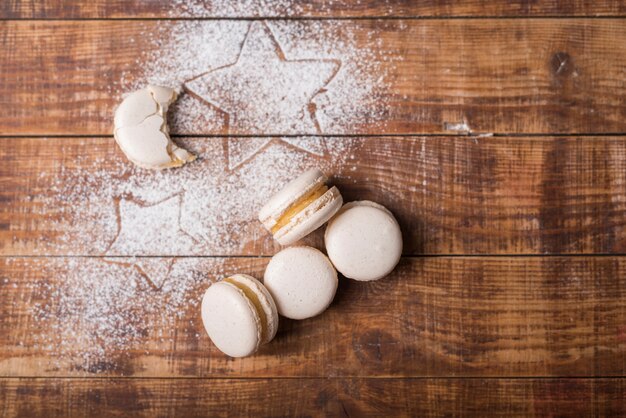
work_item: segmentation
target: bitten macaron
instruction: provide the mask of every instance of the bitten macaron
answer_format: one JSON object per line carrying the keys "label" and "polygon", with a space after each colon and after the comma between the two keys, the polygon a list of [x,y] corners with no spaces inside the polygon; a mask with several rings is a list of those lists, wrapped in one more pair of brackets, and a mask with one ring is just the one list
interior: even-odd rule
{"label": "bitten macaron", "polygon": [[280,191],[271,198],[258,214],[260,220],[268,231],[273,234],[274,238],[283,246],[289,245],[303,238],[327,222],[341,207],[344,201],[338,189],[327,185],[328,178],[318,169],[314,168],[307,171],[289,183]]}
{"label": "bitten macaron", "polygon": [[334,298],[338,284],[337,273],[330,261],[323,253],[313,247],[290,247],[282,250],[271,259],[264,274],[264,284],[274,298],[279,314],[288,318],[300,320],[318,315],[328,308]]}
{"label": "bitten macaron", "polygon": [[354,201],[346,204],[328,224],[325,234],[325,244],[328,255],[336,269],[346,277],[361,281],[377,280],[386,276],[394,269],[401,257],[403,244],[401,231],[398,223],[392,213],[382,205],[369,201]]}
{"label": "bitten macaron", "polygon": [[243,357],[253,354],[263,344],[270,342],[276,334],[279,320],[276,306],[271,295],[261,282],[248,275],[242,274],[236,274],[211,285],[203,296],[201,307],[202,321],[210,338],[219,350],[232,357]]}
{"label": "bitten macaron", "polygon": [[177,99],[177,91],[168,87],[149,85],[147,87],[134,92],[125,98],[116,110],[114,118],[114,139],[129,160],[140,167],[151,169],[161,169],[177,167],[181,166],[196,159],[195,155],[180,147],[170,139],[167,121],[167,113],[169,106]]}

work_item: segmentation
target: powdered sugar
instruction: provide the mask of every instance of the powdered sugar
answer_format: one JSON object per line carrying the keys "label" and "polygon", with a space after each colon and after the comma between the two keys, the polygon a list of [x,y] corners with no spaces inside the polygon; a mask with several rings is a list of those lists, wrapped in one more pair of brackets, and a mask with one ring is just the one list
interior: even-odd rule
{"label": "powdered sugar", "polygon": [[[256,219],[257,211],[273,193],[306,169],[316,165],[329,174],[347,166],[356,167],[351,157],[361,142],[349,137],[268,136],[237,138],[174,138],[200,158],[181,169],[153,172],[133,166],[116,147],[113,139],[74,139],[64,152],[71,164],[45,166],[35,186],[47,192],[32,197],[34,211],[42,217],[42,228],[50,232],[50,239],[38,243],[38,254],[97,255],[102,257],[48,259],[55,281],[37,281],[43,302],[33,305],[33,317],[41,332],[35,336],[35,346],[55,359],[51,367],[71,367],[96,373],[118,367],[119,357],[145,346],[147,340],[156,339],[165,346],[174,344],[176,332],[197,332],[198,323],[179,324],[182,313],[198,309],[199,298],[209,279],[233,272],[224,272],[222,259],[172,258],[178,256],[265,254],[273,252],[273,242]],[[359,39],[342,22],[292,21],[253,22],[231,21],[194,21],[186,22],[160,22],[155,34],[151,24],[142,35],[153,44],[136,62],[140,72],[126,73],[114,91],[120,94],[154,83],[186,89],[171,111],[170,131],[177,134],[226,132],[252,134],[355,133],[362,121],[385,123],[385,76],[381,63],[388,59],[376,49],[376,33],[362,31],[367,37]],[[201,3],[184,2],[190,9]]]}
{"label": "powdered sugar", "polygon": [[351,23],[326,21],[273,21],[269,22],[219,21],[188,21],[163,24],[142,33],[144,39],[153,39],[153,46],[136,60],[142,74],[126,73],[117,93],[142,88],[147,82],[185,89],[190,93],[182,96],[174,108],[171,124],[172,132],[179,134],[228,132],[238,134],[354,134],[365,120],[369,126],[385,123],[387,65],[382,65],[393,58],[380,47],[380,38],[376,32]]}
{"label": "powdered sugar", "polygon": [[284,137],[279,139],[268,137],[262,137],[258,138],[248,138],[244,140],[236,138],[227,138],[228,158],[228,166],[229,170],[234,170],[244,163],[252,159],[255,155],[263,150],[270,144],[276,141],[280,141],[286,144],[289,144],[296,148],[317,156],[323,157],[326,152],[326,139],[321,137],[308,137],[304,138],[296,137]]}
{"label": "powdered sugar", "polygon": [[[228,0],[172,0],[171,16],[181,16],[198,17],[202,16],[223,17],[291,16],[297,16],[304,10],[302,2],[298,2],[293,0],[240,0],[236,1]],[[327,0],[326,1],[331,2],[334,0]]]}
{"label": "powdered sugar", "polygon": [[[285,138],[192,138],[180,139],[185,147],[200,155],[200,159],[182,169],[155,172],[138,168],[127,162],[112,140],[107,145],[108,160],[76,154],[72,166],[63,166],[58,173],[42,173],[41,187],[52,192],[35,198],[41,215],[59,213],[59,217],[51,217],[46,227],[57,235],[53,242],[42,243],[41,251],[69,255],[117,255],[122,256],[145,255],[157,256],[212,255],[240,255],[260,252],[265,246],[260,237],[267,236],[257,220],[257,213],[268,198],[291,179],[312,166],[317,166],[331,174],[345,164],[359,142],[351,138],[291,137]],[[252,143],[253,147],[234,145],[240,143]],[[83,147],[92,140],[85,139]],[[249,244],[257,244],[256,251]]]}
{"label": "powdered sugar", "polygon": [[[272,194],[294,177],[311,166],[318,166],[330,174],[349,163],[349,156],[358,146],[358,141],[348,138],[291,137],[287,138],[264,138],[255,145],[264,145],[246,156],[236,168],[228,167],[227,142],[247,141],[252,138],[185,138],[184,145],[202,157],[182,169],[155,172],[139,168],[126,161],[112,139],[102,149],[107,157],[95,159],[87,155],[68,155],[74,161],[57,172],[42,172],[39,187],[53,191],[33,198],[42,214],[56,214],[45,228],[56,232],[55,240],[41,244],[40,250],[56,254],[103,255],[97,258],[82,257],[45,259],[52,264],[53,286],[45,279],[39,282],[45,303],[33,306],[33,317],[41,332],[36,335],[35,348],[44,350],[56,363],[45,367],[68,367],[91,372],[118,371],[122,357],[147,345],[154,347],[153,339],[168,349],[176,340],[175,332],[195,332],[202,329],[198,323],[180,323],[176,321],[181,311],[197,310],[201,295],[211,279],[235,272],[224,271],[221,259],[172,258],[176,255],[227,255],[271,253],[262,249],[273,242],[256,218],[258,210]],[[73,140],[81,142],[78,150],[94,145],[94,138]]]}
{"label": "powdered sugar", "polygon": [[176,254],[185,254],[192,253],[195,245],[195,239],[181,228],[182,199],[184,194],[180,193],[157,202],[147,204],[135,202],[129,199],[120,199],[117,204],[119,219],[119,232],[112,244],[104,253],[109,254],[161,254],[164,249],[176,248]]}
{"label": "powdered sugar", "polygon": [[[40,364],[41,370],[65,369],[95,373],[110,371],[124,372],[124,359],[131,350],[140,350],[146,355],[145,348],[170,350],[181,327],[188,332],[202,328],[194,312],[198,310],[202,292],[211,281],[224,275],[222,259],[145,259],[113,258],[106,260],[95,258],[57,258],[46,260],[45,264],[38,266],[44,273],[64,277],[51,282],[41,280],[34,283],[34,291],[42,298],[31,307],[39,332],[34,332],[31,350],[46,352],[46,364]],[[141,263],[143,269],[149,269],[151,264],[169,265],[167,277],[158,289],[146,280],[140,269],[135,268],[135,263]]]}

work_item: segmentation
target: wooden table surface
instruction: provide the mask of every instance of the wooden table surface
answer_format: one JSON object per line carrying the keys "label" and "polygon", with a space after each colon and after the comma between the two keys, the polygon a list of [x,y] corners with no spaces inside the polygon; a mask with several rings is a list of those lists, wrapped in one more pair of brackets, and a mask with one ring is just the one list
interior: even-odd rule
{"label": "wooden table surface", "polygon": [[[626,3],[618,1],[510,1],[294,0],[266,1],[155,0],[7,0],[0,7],[0,416],[17,416],[525,416],[626,416]],[[326,170],[347,200],[370,199],[384,204],[398,217],[405,239],[403,259],[388,279],[364,284],[341,278],[336,300],[324,314],[305,321],[282,320],[276,339],[250,358],[232,359],[219,352],[208,340],[199,317],[199,300],[210,283],[232,272],[261,276],[270,256],[280,249],[254,218],[260,204],[292,176],[314,164]],[[183,93],[169,118],[173,139],[199,154],[199,160],[180,169],[156,173],[132,167],[112,140],[112,114],[124,94],[149,82],[159,82],[182,88]],[[317,231],[304,242],[323,248],[323,231]]]}

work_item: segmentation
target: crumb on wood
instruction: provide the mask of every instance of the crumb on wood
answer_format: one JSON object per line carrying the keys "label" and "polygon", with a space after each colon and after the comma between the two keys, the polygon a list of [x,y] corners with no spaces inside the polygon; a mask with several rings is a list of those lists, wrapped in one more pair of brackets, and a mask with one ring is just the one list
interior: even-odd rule
{"label": "crumb on wood", "polygon": [[448,122],[447,121],[443,123],[444,130],[449,131],[461,132],[466,133],[471,133],[471,130],[468,124],[464,121],[459,123],[456,123]]}

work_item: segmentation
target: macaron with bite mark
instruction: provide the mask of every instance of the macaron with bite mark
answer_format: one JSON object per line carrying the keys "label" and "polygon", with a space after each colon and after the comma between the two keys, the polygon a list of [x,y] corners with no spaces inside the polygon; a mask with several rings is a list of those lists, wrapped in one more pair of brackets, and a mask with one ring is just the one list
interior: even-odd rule
{"label": "macaron with bite mark", "polygon": [[207,289],[202,300],[201,311],[203,324],[210,338],[220,351],[232,357],[244,357],[252,354],[257,351],[260,346],[269,342],[274,338],[278,328],[278,313],[273,298],[263,284],[251,276],[243,274],[236,274],[213,284]]}
{"label": "macaron with bite mark", "polygon": [[129,160],[140,167],[150,169],[161,169],[179,167],[196,159],[196,156],[174,143],[170,137],[167,122],[167,113],[169,106],[177,99],[177,91],[168,87],[149,85],[144,88],[134,92],[126,97],[115,111],[114,122],[114,138],[120,148]]}
{"label": "macaron with bite mark", "polygon": [[323,225],[340,209],[343,203],[342,197],[338,189],[327,185],[328,178],[318,169],[314,168],[307,171],[289,183],[280,191],[272,197],[259,213],[259,219],[279,243],[284,246],[289,245],[303,238]]}
{"label": "macaron with bite mark", "polygon": [[346,204],[329,223],[325,232],[325,244],[328,255],[336,269],[346,277],[360,281],[368,281],[381,279],[389,274],[399,262],[402,252],[403,243],[401,231],[397,221],[391,212],[382,205],[369,201],[354,201]]}

